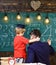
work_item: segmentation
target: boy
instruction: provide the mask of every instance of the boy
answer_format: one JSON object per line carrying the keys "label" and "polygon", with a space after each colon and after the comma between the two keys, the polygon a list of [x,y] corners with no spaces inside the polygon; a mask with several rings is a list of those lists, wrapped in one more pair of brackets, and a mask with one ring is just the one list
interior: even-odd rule
{"label": "boy", "polygon": [[17,24],[17,25],[16,29],[15,27],[16,35],[14,39],[14,57],[16,58],[16,62],[22,63],[25,62],[26,56],[26,44],[36,41],[39,41],[41,39],[39,38],[34,39],[30,40],[29,40],[23,36],[25,31],[25,25],[21,24]]}

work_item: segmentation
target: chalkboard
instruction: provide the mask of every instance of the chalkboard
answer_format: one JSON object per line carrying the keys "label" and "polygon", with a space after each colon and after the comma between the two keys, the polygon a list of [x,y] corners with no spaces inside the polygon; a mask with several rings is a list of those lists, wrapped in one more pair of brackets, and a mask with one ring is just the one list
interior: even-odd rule
{"label": "chalkboard", "polygon": [[[23,12],[20,13],[21,17],[21,20],[16,20],[16,13],[11,13],[13,12],[7,13],[9,18],[9,19],[6,23],[3,19],[4,13],[0,12],[0,51],[13,51],[13,41],[15,34],[15,28],[16,24],[21,23],[21,24],[25,24],[26,25],[26,29],[25,36],[27,38],[29,38],[29,33],[34,29],[39,29],[41,32],[42,36],[41,37],[41,41],[47,41],[48,38],[51,39],[52,43],[52,45],[55,51],[56,51],[56,13],[48,13],[49,19],[50,19],[50,23],[49,24],[45,24],[44,22],[46,15],[46,13],[41,13],[42,18],[39,22],[36,18],[36,14],[38,13],[32,13],[34,12],[29,13],[25,12],[27,13]],[[29,14],[31,19],[30,23],[25,23],[25,19],[27,14]]]}

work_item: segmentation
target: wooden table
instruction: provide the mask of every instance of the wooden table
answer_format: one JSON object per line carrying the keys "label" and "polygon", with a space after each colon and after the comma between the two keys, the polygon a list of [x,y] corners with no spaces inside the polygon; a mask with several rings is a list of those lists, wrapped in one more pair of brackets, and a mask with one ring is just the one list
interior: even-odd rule
{"label": "wooden table", "polygon": [[[9,65],[8,60],[8,58],[11,58],[9,57],[0,57],[0,62],[1,64],[0,65]],[[13,65],[44,65],[46,64],[42,64],[32,63],[16,63]]]}
{"label": "wooden table", "polygon": [[[1,57],[0,59],[1,65],[9,65],[8,60],[10,57]],[[22,64],[18,63],[15,63],[15,65],[36,65],[36,63],[32,64],[34,63],[20,63]]]}

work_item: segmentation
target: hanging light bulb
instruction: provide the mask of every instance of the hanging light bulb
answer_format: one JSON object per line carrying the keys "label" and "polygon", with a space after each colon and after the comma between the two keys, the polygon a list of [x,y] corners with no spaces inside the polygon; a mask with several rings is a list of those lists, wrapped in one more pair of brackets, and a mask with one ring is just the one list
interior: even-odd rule
{"label": "hanging light bulb", "polygon": [[46,17],[45,22],[47,25],[50,21],[49,22],[49,18]]}
{"label": "hanging light bulb", "polygon": [[19,13],[18,12],[16,17],[18,21],[19,19],[20,21],[21,17]]}
{"label": "hanging light bulb", "polygon": [[28,15],[27,18],[25,20],[28,24],[30,21],[30,17]]}
{"label": "hanging light bulb", "polygon": [[8,21],[8,17],[6,13],[5,12],[4,21]]}
{"label": "hanging light bulb", "polygon": [[41,16],[40,13],[38,13],[37,18],[39,20],[41,20]]}
{"label": "hanging light bulb", "polygon": [[45,19],[45,23],[48,24],[50,22],[48,17],[48,13]]}

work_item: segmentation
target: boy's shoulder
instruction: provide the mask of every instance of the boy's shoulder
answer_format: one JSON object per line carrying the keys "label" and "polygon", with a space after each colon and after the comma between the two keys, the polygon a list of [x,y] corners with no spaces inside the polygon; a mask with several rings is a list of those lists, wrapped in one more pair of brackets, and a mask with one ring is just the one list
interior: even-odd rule
{"label": "boy's shoulder", "polygon": [[18,38],[19,39],[22,37],[20,36],[15,36],[14,39]]}
{"label": "boy's shoulder", "polygon": [[20,37],[26,39],[28,39],[26,37],[22,36]]}

